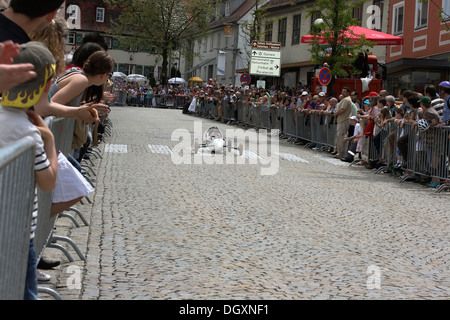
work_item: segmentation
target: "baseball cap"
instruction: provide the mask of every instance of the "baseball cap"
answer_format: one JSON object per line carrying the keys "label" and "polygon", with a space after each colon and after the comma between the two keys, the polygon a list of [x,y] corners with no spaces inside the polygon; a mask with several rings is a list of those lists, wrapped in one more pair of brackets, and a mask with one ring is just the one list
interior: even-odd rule
{"label": "baseball cap", "polygon": [[378,96],[378,93],[377,93],[373,91],[369,93],[369,97],[374,96]]}
{"label": "baseball cap", "polygon": [[33,41],[20,45],[19,54],[14,59],[14,64],[29,63],[34,64],[34,70],[37,75],[28,81],[20,84],[2,93],[2,97],[1,104],[4,106],[20,108],[27,108],[31,107],[37,103],[43,93],[46,86],[49,81],[53,76],[55,72],[56,63],[52,54],[45,45],[39,42]]}
{"label": "baseball cap", "polygon": [[421,102],[426,104],[430,104],[431,102],[431,101],[430,97],[426,96],[425,96],[421,98],[420,101]]}
{"label": "baseball cap", "polygon": [[356,116],[353,116],[349,117],[350,120],[354,120],[358,121],[358,118]]}
{"label": "baseball cap", "polygon": [[305,91],[303,91],[301,95],[304,96],[308,95],[309,94]]}
{"label": "baseball cap", "polygon": [[321,97],[325,97],[325,93],[324,92],[320,92],[319,95]]}

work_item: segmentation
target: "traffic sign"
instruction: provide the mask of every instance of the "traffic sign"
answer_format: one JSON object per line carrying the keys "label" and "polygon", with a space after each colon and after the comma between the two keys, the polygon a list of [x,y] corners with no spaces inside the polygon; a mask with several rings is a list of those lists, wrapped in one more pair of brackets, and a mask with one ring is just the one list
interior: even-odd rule
{"label": "traffic sign", "polygon": [[265,76],[268,76],[279,77],[281,73],[280,59],[279,59],[253,57],[252,56],[250,67],[250,74]]}
{"label": "traffic sign", "polygon": [[252,49],[256,49],[273,50],[281,50],[281,44],[280,42],[262,41],[256,41],[256,40],[252,42]]}
{"label": "traffic sign", "polygon": [[323,86],[327,86],[331,81],[331,71],[329,68],[325,67],[319,71],[318,79],[319,83]]}
{"label": "traffic sign", "polygon": [[255,75],[265,76],[280,77],[281,73],[281,43],[277,42],[263,41],[252,41],[252,47],[250,69],[250,74]]}
{"label": "traffic sign", "polygon": [[247,73],[245,73],[241,75],[240,80],[242,85],[249,85],[251,81],[251,76]]}
{"label": "traffic sign", "polygon": [[256,49],[252,50],[252,57],[267,58],[271,58],[280,59],[281,57],[281,52],[279,51],[258,50],[257,50]]}

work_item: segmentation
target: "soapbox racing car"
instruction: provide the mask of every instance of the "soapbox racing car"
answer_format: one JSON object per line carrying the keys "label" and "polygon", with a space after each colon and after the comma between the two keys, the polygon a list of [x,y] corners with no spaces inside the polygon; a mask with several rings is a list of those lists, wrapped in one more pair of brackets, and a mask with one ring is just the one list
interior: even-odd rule
{"label": "soapbox racing car", "polygon": [[203,136],[203,143],[199,143],[198,139],[195,140],[194,151],[196,155],[200,148],[205,148],[209,149],[213,153],[217,154],[222,153],[225,148],[230,152],[233,149],[239,150],[239,155],[242,156],[243,152],[243,144],[244,143],[240,142],[238,147],[232,147],[232,140],[230,139],[226,141],[222,133],[218,127],[213,126],[206,130]]}

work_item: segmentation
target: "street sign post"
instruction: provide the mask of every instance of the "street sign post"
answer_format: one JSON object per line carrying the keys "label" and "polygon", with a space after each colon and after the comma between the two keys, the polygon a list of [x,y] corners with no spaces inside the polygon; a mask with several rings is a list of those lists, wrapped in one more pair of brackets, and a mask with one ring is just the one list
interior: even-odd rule
{"label": "street sign post", "polygon": [[280,77],[281,73],[281,43],[277,42],[263,41],[252,41],[252,50],[250,68],[249,73],[252,75],[269,76],[276,77]]}

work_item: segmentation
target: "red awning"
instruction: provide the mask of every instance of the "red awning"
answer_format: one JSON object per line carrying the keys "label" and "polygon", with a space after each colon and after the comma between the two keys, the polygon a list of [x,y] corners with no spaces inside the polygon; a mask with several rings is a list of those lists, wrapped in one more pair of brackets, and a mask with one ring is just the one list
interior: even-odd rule
{"label": "red awning", "polygon": [[[367,41],[373,42],[376,45],[403,45],[403,38],[385,33],[361,27],[357,26],[350,26],[348,31],[345,32],[345,38],[351,39],[349,44],[357,44],[362,35],[365,35]],[[316,38],[320,44],[324,44],[328,42],[323,36],[306,35],[301,37],[301,43],[311,43]]]}

